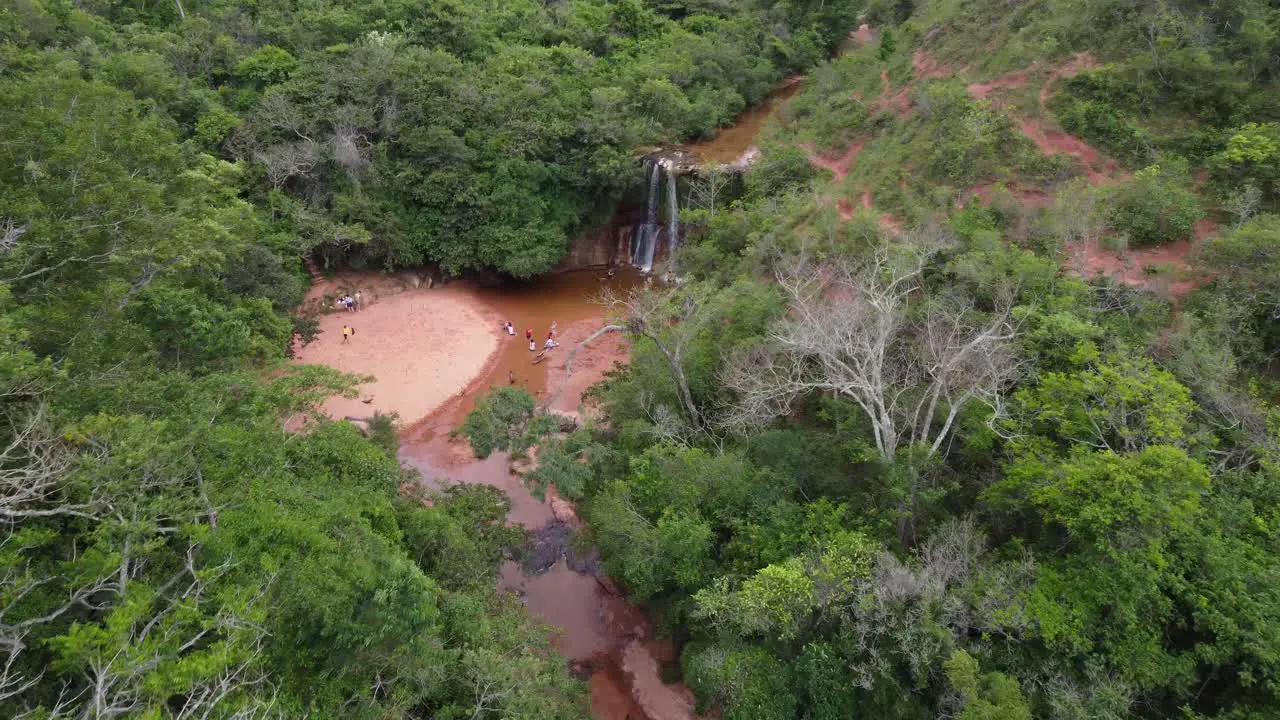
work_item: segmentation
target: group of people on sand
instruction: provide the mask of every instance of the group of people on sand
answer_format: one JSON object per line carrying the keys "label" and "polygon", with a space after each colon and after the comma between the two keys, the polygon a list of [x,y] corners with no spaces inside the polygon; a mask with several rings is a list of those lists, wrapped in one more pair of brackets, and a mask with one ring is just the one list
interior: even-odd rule
{"label": "group of people on sand", "polygon": [[[550,325],[549,331],[546,339],[543,345],[544,352],[559,346],[557,339],[557,322],[553,320]],[[525,330],[525,336],[528,343],[530,352],[534,352],[537,348],[532,327]],[[514,327],[510,321],[504,321],[503,326],[504,331],[510,336],[515,336],[516,332]]]}
{"label": "group of people on sand", "polygon": [[356,291],[354,295],[348,294],[343,295],[338,301],[338,305],[343,308],[348,312],[353,312],[360,309],[362,300],[360,291]]}
{"label": "group of people on sand", "polygon": [[[354,312],[360,309],[362,300],[361,292],[357,290],[354,294],[345,294],[337,300],[337,305],[343,308],[348,312]],[[355,328],[346,324],[342,325],[342,343],[349,343],[351,338],[355,333]]]}

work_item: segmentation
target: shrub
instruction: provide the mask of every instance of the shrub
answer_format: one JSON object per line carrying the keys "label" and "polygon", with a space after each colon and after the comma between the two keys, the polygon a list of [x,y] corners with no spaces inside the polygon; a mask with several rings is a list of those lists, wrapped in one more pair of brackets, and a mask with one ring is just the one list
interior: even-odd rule
{"label": "shrub", "polygon": [[519,452],[526,450],[541,437],[556,429],[557,421],[549,416],[536,414],[536,405],[532,396],[522,389],[509,387],[502,387],[487,394],[479,400],[460,428],[460,433],[468,439],[476,456],[482,458],[488,457],[493,451],[506,451]]}
{"label": "shrub", "polygon": [[1148,134],[1111,104],[1103,101],[1067,99],[1056,103],[1057,115],[1060,123],[1064,129],[1096,145],[1130,165],[1141,165],[1152,162],[1155,158],[1155,152]]}
{"label": "shrub", "polygon": [[745,178],[748,194],[753,197],[766,197],[783,194],[787,191],[804,185],[817,176],[817,172],[810,162],[804,151],[796,147],[782,146],[765,149],[758,161],[754,163]]}
{"label": "shrub", "polygon": [[1111,228],[1127,235],[1130,241],[1137,246],[1169,243],[1190,238],[1196,222],[1203,215],[1196,196],[1182,184],[1155,165],[1138,173],[1132,181],[1116,187],[1108,199],[1107,219]]}
{"label": "shrub", "polygon": [[1262,190],[1274,190],[1280,182],[1280,123],[1249,123],[1236,129],[1226,138],[1222,149],[1209,159],[1209,165],[1215,178],[1221,182],[1234,185],[1251,185]]}
{"label": "shrub", "polygon": [[399,418],[398,413],[385,413],[378,411],[368,420],[368,437],[376,444],[394,456],[399,448],[399,440],[397,432],[397,425]]}

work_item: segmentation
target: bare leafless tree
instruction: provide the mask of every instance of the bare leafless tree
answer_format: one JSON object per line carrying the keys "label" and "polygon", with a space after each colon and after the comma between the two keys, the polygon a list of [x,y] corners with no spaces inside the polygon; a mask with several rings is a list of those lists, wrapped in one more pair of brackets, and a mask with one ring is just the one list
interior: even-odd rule
{"label": "bare leafless tree", "polygon": [[695,430],[703,430],[706,426],[704,415],[693,398],[684,368],[685,353],[690,349],[693,339],[703,331],[710,314],[706,295],[693,288],[685,288],[672,293],[660,293],[647,285],[641,289],[625,294],[606,291],[602,300],[620,315],[627,333],[633,336],[645,338],[652,342],[664,359],[676,386],[683,409]]}
{"label": "bare leafless tree", "polygon": [[66,472],[70,469],[73,459],[71,454],[45,421],[46,411],[44,405],[38,405],[29,415],[18,420],[9,419],[8,441],[0,452],[0,522],[12,523],[25,518],[57,516],[93,517],[91,504],[67,501],[60,496],[60,488]]}
{"label": "bare leafless tree", "polygon": [[711,214],[717,212],[720,208],[735,176],[733,171],[729,166],[716,164],[700,168],[697,175],[693,177],[689,185],[690,189],[689,200],[692,208],[706,210]]}
{"label": "bare leafless tree", "polygon": [[279,189],[292,178],[309,175],[316,166],[323,158],[323,147],[308,138],[297,141],[277,143],[255,154],[255,158],[266,166],[268,179],[275,189]]}
{"label": "bare leafless tree", "polygon": [[347,105],[338,109],[333,124],[333,136],[331,142],[334,160],[351,174],[355,174],[367,164],[360,147],[368,145],[368,139],[363,129],[369,119],[358,107]]}
{"label": "bare leafless tree", "polygon": [[953,645],[933,629],[939,626],[947,629],[956,640],[974,633],[1016,639],[1032,626],[1025,608],[1025,593],[1036,580],[1035,562],[1029,554],[1013,560],[997,560],[988,554],[984,534],[971,520],[963,519],[945,523],[925,542],[914,560],[903,561],[887,551],[876,560],[870,576],[847,590],[840,606],[830,611],[843,621],[842,635],[858,648],[858,660],[849,666],[858,685],[870,690],[878,677],[896,665],[906,665],[914,673],[926,674]]}
{"label": "bare leafless tree", "polygon": [[541,409],[545,411],[553,405],[563,393],[573,372],[574,363],[578,352],[606,333],[626,331],[623,325],[610,324],[602,327],[583,340],[576,344],[569,352],[566,359],[564,374],[559,388],[542,403]]}
{"label": "bare leafless tree", "polygon": [[723,382],[738,395],[725,420],[737,429],[760,426],[790,412],[795,401],[816,392],[828,392],[852,400],[869,420],[876,448],[885,463],[894,463],[902,446],[922,447],[924,460],[941,452],[960,411],[973,400],[995,405],[1000,390],[1014,376],[1018,363],[1007,345],[1015,333],[1007,299],[979,323],[971,299],[957,293],[922,297],[921,277],[942,236],[918,233],[906,243],[878,246],[863,260],[838,255],[819,261],[803,255],[778,262],[776,280],[789,302],[790,312],[772,328],[768,342],[729,360],[722,374]]}
{"label": "bare leafless tree", "polygon": [[19,239],[28,231],[28,225],[25,223],[17,224],[13,217],[6,217],[3,224],[0,227],[3,231],[0,235],[0,256],[7,254],[15,248]]}
{"label": "bare leafless tree", "polygon": [[263,97],[254,112],[254,116],[258,124],[296,138],[303,140],[313,140],[305,131],[307,123],[304,112],[284,93],[270,92]]}

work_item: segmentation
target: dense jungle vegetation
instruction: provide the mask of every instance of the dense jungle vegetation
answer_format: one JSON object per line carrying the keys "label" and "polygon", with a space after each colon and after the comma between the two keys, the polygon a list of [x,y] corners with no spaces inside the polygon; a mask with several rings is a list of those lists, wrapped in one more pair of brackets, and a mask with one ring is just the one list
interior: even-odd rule
{"label": "dense jungle vegetation", "polygon": [[[633,340],[632,362],[593,392],[599,416],[589,428],[542,442],[536,479],[577,500],[610,574],[681,642],[683,679],[725,720],[849,718],[1260,719],[1280,716],[1280,479],[1275,361],[1280,345],[1280,92],[1280,11],[1270,2],[1064,0],[942,0],[869,4],[864,18],[876,33],[812,73],[805,90],[786,107],[743,187],[713,171],[692,182],[679,289],[618,299],[615,309]],[[1080,249],[1111,250],[1131,264],[1121,281],[1091,274]],[[1060,126],[1103,152],[1046,155],[1040,146]],[[823,170],[842,157],[849,172]],[[853,209],[872,196],[875,210]]]}
{"label": "dense jungle vegetation", "polygon": [[[598,420],[569,436],[542,439],[538,480],[577,500],[611,576],[681,642],[683,680],[727,720],[786,718],[1274,718],[1280,711],[1280,514],[1275,362],[1280,343],[1280,12],[1262,0],[941,0],[436,2],[7,0],[0,9],[0,532],[0,717],[582,717],[583,691],[517,602],[493,592],[495,566],[521,538],[504,524],[506,500],[488,487],[455,488],[426,506],[384,442],[316,417],[317,402],[355,379],[284,363],[305,281],[302,255],[376,268],[433,262],[447,269],[539,273],[640,178],[637,148],[708,134],[789,74],[814,69],[742,183],[712,171],[692,183],[678,289],[619,300],[633,359],[593,393]],[[1121,283],[1079,272],[1071,248],[1099,245],[1132,254],[1186,244],[1207,221],[1215,226],[1185,266],[1163,260],[1134,269],[1141,282]],[[1102,150],[1116,166],[1043,153],[1036,140],[1056,125]],[[505,392],[481,407],[504,421],[530,413],[533,403]],[[497,448],[536,440],[478,416]],[[824,61],[862,20],[875,38]],[[814,164],[860,146],[842,178]],[[983,99],[966,84],[1026,73]],[[306,433],[284,431],[296,416],[314,417]],[[868,193],[876,210],[840,213]],[[1054,74],[1084,51],[1097,61]]]}
{"label": "dense jungle vegetation", "polygon": [[[318,400],[351,387],[354,377],[283,364],[296,328],[289,315],[305,290],[304,254],[376,267],[434,262],[449,270],[488,268],[521,275],[544,270],[564,252],[567,236],[640,176],[632,160],[637,145],[708,133],[789,73],[820,61],[851,22],[854,8],[838,3],[696,5],[637,2],[288,2],[11,0],[0,7],[0,499],[0,717],[569,718],[584,715],[583,691],[516,600],[495,594],[496,564],[523,538],[505,525],[506,499],[487,487],[457,488],[425,505],[394,457],[394,433],[362,434],[317,417]],[[299,416],[315,420],[304,433],[284,431]]]}

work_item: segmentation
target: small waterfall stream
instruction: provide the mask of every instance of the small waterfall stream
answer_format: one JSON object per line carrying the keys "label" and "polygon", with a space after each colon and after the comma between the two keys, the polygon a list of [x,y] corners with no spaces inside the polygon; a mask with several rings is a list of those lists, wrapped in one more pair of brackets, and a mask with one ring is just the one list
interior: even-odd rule
{"label": "small waterfall stream", "polygon": [[675,169],[675,163],[669,161],[666,165],[667,172],[669,224],[668,231],[668,257],[672,259],[679,243],[679,221],[677,176]]}
{"label": "small waterfall stream", "polygon": [[647,184],[645,198],[646,214],[643,222],[635,226],[632,235],[632,249],[631,264],[645,273],[651,272],[661,227],[659,220],[660,188],[664,167],[666,171],[668,216],[667,236],[668,240],[668,253],[673,252],[678,245],[679,224],[678,215],[678,191],[676,167],[675,163],[669,160],[655,159],[645,159]]}
{"label": "small waterfall stream", "polygon": [[645,160],[648,176],[648,185],[646,193],[647,207],[645,221],[634,235],[636,239],[633,250],[632,264],[647,274],[652,268],[657,236],[659,230],[658,217],[659,186],[661,179],[661,172],[657,161]]}

